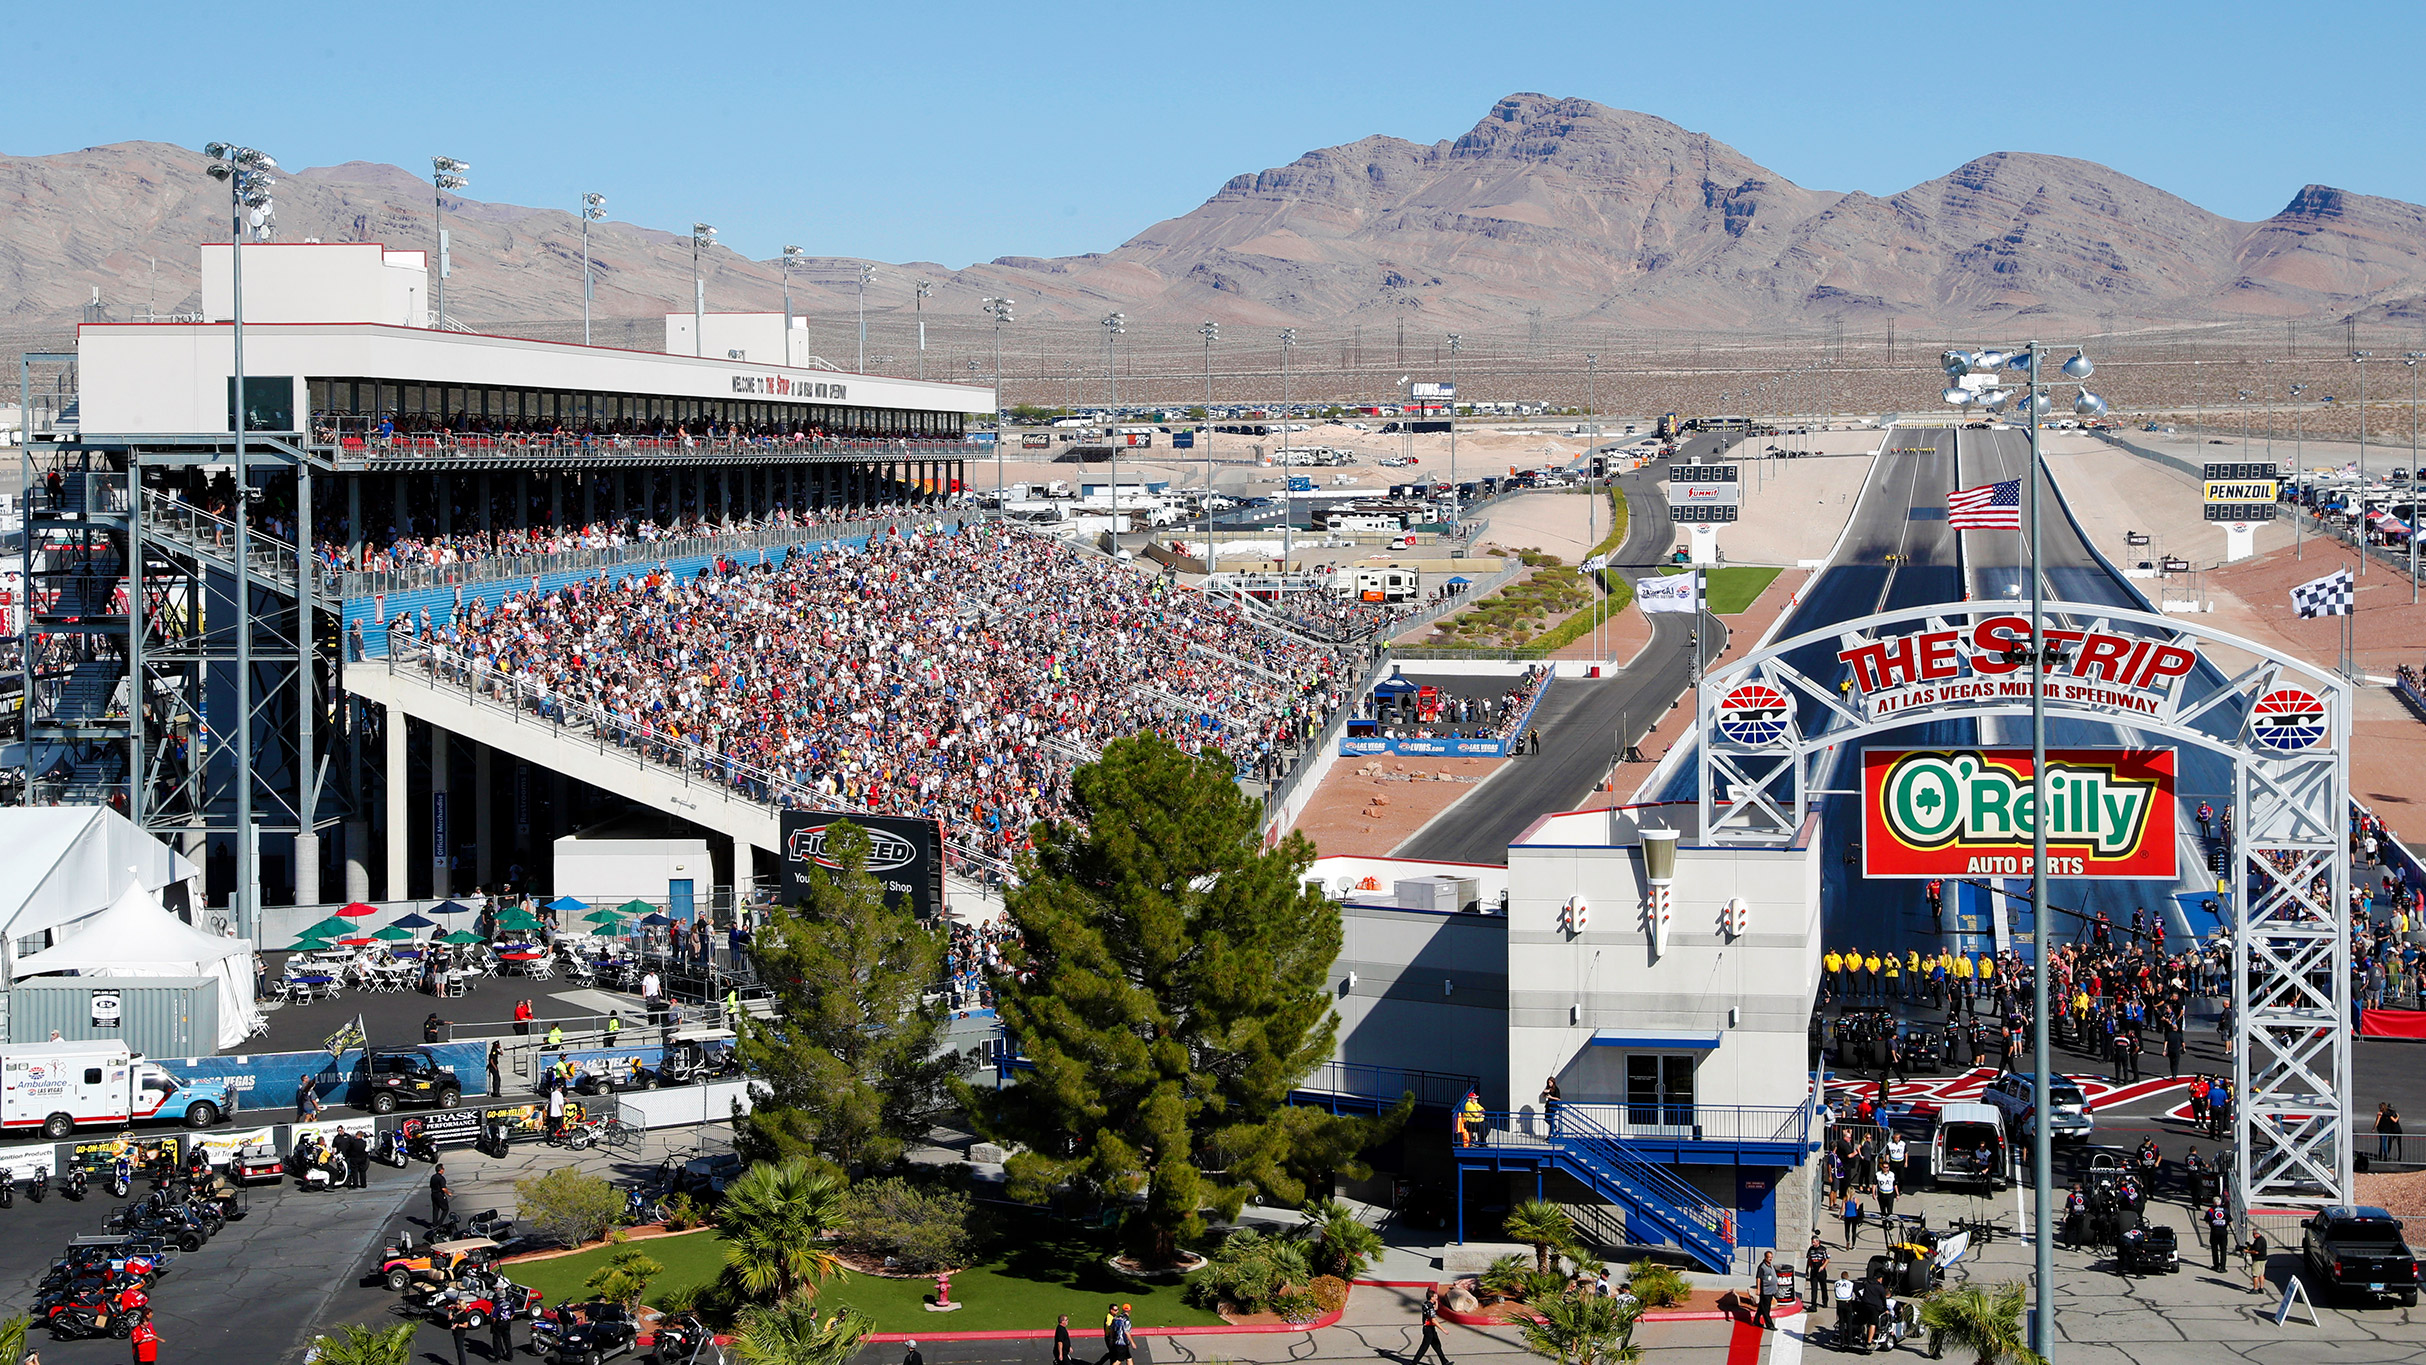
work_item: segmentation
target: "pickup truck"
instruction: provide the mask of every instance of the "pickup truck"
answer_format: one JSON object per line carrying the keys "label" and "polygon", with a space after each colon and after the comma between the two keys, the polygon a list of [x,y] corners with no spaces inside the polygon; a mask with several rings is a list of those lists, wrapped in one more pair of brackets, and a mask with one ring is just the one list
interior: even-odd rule
{"label": "pickup truck", "polygon": [[2339,1293],[2371,1297],[2396,1296],[2403,1306],[2415,1306],[2418,1298],[2419,1265],[2402,1237],[2402,1223],[2384,1208],[2372,1206],[2338,1206],[2322,1209],[2303,1223],[2302,1255],[2304,1267],[2322,1299]]}
{"label": "pickup truck", "polygon": [[[2010,1128],[2021,1136],[2035,1136],[2035,1083],[2032,1075],[2007,1071],[1983,1089],[1980,1100],[1998,1110]],[[2093,1134],[2095,1123],[2081,1088],[2070,1078],[2059,1075],[2051,1077],[2051,1095],[2056,1111],[2049,1131],[2054,1140],[2085,1140]]]}

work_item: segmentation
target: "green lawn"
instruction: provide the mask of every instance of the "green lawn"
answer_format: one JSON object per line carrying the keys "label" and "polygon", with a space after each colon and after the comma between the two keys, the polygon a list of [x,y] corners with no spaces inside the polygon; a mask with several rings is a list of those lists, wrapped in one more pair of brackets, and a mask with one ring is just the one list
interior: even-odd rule
{"label": "green lawn", "polygon": [[[1780,573],[1781,568],[1762,566],[1725,566],[1709,569],[1705,589],[1710,611],[1719,615],[1739,614],[1747,609]],[[1660,572],[1671,575],[1685,572],[1684,566],[1667,566]]]}
{"label": "green lawn", "polygon": [[[1038,1219],[1015,1218],[984,1263],[952,1278],[952,1297],[968,1306],[949,1314],[929,1313],[922,1306],[935,1290],[932,1279],[895,1279],[847,1274],[825,1284],[818,1297],[822,1306],[847,1305],[867,1315],[882,1332],[950,1332],[1023,1329],[1050,1330],[1056,1314],[1068,1313],[1080,1338],[1100,1331],[1105,1305],[1115,1301],[1135,1305],[1132,1319],[1136,1326],[1219,1325],[1220,1317],[1182,1301],[1183,1281],[1139,1282],[1114,1275],[1102,1261],[1114,1248],[1111,1234]],[[711,1230],[634,1243],[668,1268],[652,1286],[663,1290],[714,1279],[722,1268],[722,1245]],[[610,1250],[595,1248],[571,1256],[513,1266],[513,1279],[544,1291],[551,1303],[580,1295],[582,1282],[604,1265]]]}

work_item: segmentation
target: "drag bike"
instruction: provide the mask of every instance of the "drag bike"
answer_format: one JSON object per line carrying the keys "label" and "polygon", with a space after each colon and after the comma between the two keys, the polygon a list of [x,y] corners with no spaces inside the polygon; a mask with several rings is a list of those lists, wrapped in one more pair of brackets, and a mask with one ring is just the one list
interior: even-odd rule
{"label": "drag bike", "polygon": [[392,1166],[402,1169],[405,1163],[411,1159],[404,1154],[404,1136],[391,1128],[380,1134],[378,1143],[371,1148],[371,1159],[383,1166]]}
{"label": "drag bike", "polygon": [[6,1166],[0,1166],[0,1208],[14,1207],[15,1182],[13,1169]]}
{"label": "drag bike", "polygon": [[37,1164],[33,1168],[26,1192],[29,1199],[38,1203],[43,1201],[47,1196],[51,1172],[47,1166]]}
{"label": "drag bike", "polygon": [[125,1199],[131,1190],[133,1176],[131,1159],[122,1151],[114,1159],[107,1187],[114,1198]]}

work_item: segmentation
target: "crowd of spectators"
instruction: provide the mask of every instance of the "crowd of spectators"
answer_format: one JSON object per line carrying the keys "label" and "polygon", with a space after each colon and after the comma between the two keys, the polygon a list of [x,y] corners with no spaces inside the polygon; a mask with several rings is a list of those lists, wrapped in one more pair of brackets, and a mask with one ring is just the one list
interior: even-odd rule
{"label": "crowd of spectators", "polygon": [[374,448],[451,449],[468,445],[511,448],[647,449],[656,447],[766,449],[801,448],[841,441],[958,440],[958,435],[893,432],[874,427],[847,427],[805,422],[744,423],[712,420],[696,424],[655,419],[621,419],[568,423],[542,418],[491,418],[460,412],[452,414],[385,414],[375,417],[328,417],[315,430],[317,442]]}
{"label": "crowd of spectators", "polygon": [[1017,935],[1006,920],[997,919],[975,924],[957,920],[948,922],[946,957],[949,1005],[953,1010],[990,1009],[995,1004],[991,977],[1005,968],[1005,950],[1016,942]]}
{"label": "crowd of spectators", "polygon": [[800,807],[856,808],[939,817],[956,848],[1000,863],[1025,846],[1031,823],[1065,813],[1070,772],[1113,738],[1153,730],[1186,747],[1215,746],[1243,771],[1277,772],[1283,750],[1312,735],[1353,686],[1363,652],[1321,647],[1176,584],[995,523],[952,530],[934,524],[877,535],[863,551],[841,544],[797,549],[779,564],[718,563],[688,579],[660,572],[605,574],[556,590],[468,604],[452,619],[391,622],[391,648],[408,635],[441,652],[437,666],[486,678],[548,714],[601,725],[623,741],[704,754],[717,773],[763,799]]}
{"label": "crowd of spectators", "polygon": [[1300,631],[1344,643],[1388,640],[1400,632],[1404,623],[1441,605],[1446,600],[1463,592],[1468,585],[1461,583],[1437,587],[1427,593],[1396,602],[1366,602],[1357,593],[1328,590],[1290,594],[1270,606]]}
{"label": "crowd of spectators", "polygon": [[441,534],[434,531],[420,533],[391,526],[384,537],[351,555],[341,543],[324,539],[317,547],[316,555],[328,569],[388,572],[411,569],[438,569],[501,558],[525,558],[579,551],[632,550],[639,554],[662,542],[727,538],[788,529],[807,529],[848,519],[895,518],[910,514],[907,505],[890,503],[854,511],[849,518],[818,510],[795,511],[779,504],[765,517],[684,515],[662,520],[639,517],[602,520],[575,527],[529,526]]}

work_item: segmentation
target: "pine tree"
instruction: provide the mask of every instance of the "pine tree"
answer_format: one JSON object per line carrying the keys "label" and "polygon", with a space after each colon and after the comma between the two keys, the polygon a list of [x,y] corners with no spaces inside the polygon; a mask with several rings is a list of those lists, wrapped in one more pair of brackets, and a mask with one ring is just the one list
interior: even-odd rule
{"label": "pine tree", "polygon": [[1338,1024],[1325,985],[1342,940],[1338,907],[1303,881],[1315,850],[1295,833],[1270,850],[1262,848],[1260,810],[1239,791],[1228,763],[1212,752],[1193,758],[1156,735],[1117,740],[1072,776],[1072,819],[1038,826],[1035,853],[1005,905],[1032,970],[996,982],[1005,1031],[1032,1066],[1000,1093],[961,1090],[976,1127],[992,1140],[1024,1147],[1007,1164],[1013,1197],[1042,1200],[1065,1183],[1108,1200],[1145,1193],[1123,1226],[1130,1251],[1155,1265],[1174,1262],[1181,1242],[1201,1235],[1205,1209],[1233,1218],[1251,1192],[1295,1206],[1311,1175],[1354,1167],[1355,1153],[1402,1123],[1412,1099],[1377,1122],[1287,1104],[1289,1093],[1331,1052]]}
{"label": "pine tree", "polygon": [[888,905],[880,882],[865,870],[871,844],[865,829],[842,821],[828,828],[824,846],[837,871],[815,870],[803,905],[778,909],[753,941],[751,954],[776,1006],[772,1017],[748,1020],[737,1046],[752,1083],[754,1110],[740,1120],[740,1149],[754,1161],[815,1153],[852,1174],[893,1162],[944,1104],[947,1084],[963,1067],[960,1056],[938,1050],[944,1014],[923,996],[943,975],[943,942],[919,924],[907,906]]}

